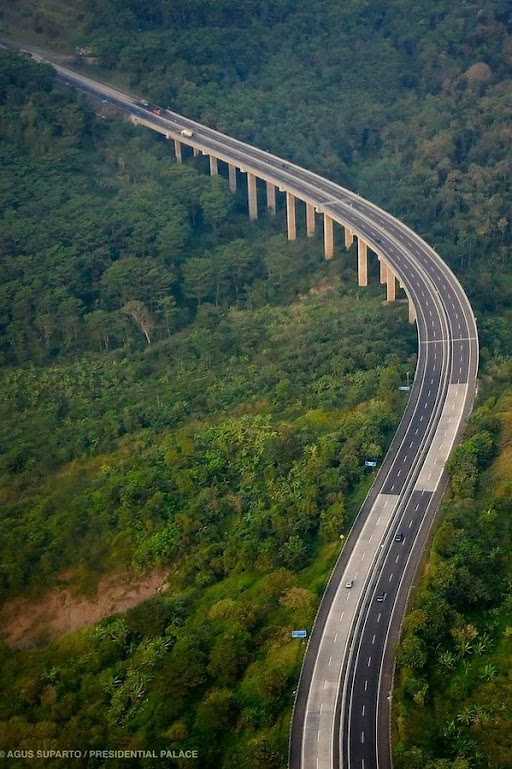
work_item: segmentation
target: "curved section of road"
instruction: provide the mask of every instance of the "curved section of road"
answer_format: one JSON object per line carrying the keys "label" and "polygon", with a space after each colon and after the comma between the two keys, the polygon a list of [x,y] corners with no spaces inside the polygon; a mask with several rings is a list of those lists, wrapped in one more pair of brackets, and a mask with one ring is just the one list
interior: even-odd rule
{"label": "curved section of road", "polygon": [[[431,247],[403,223],[368,201],[334,183],[297,166],[165,109],[160,117],[153,114],[132,97],[50,61],[62,81],[115,106],[144,126],[228,163],[295,195],[353,232],[389,263],[416,307],[419,353],[415,379],[403,418],[374,483],[335,566],[321,602],[305,656],[295,702],[290,743],[290,769],[388,769],[391,765],[389,730],[394,648],[409,593],[444,486],[446,461],[470,411],[475,394],[478,363],[478,339],[475,319],[466,295],[452,272]],[[189,129],[193,135],[184,138],[182,129]]]}

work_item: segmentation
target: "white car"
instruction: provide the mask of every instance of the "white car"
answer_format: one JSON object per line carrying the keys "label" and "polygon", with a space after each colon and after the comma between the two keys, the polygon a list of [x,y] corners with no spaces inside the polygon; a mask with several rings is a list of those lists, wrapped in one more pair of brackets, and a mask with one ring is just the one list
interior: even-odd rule
{"label": "white car", "polygon": [[346,581],[345,586],[348,590],[349,589],[353,587],[354,581],[353,579],[350,579]]}
{"label": "white car", "polygon": [[186,137],[189,138],[193,136],[193,132],[192,130],[188,128],[185,128],[180,131],[181,135]]}

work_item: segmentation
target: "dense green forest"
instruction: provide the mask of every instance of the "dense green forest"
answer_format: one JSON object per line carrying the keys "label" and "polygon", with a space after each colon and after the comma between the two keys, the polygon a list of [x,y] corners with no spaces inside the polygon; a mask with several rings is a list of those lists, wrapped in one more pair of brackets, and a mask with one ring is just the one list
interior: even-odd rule
{"label": "dense green forest", "polygon": [[[93,595],[103,574],[165,570],[168,588],[129,612],[51,641],[42,629],[36,647],[13,649],[1,641],[0,748],[171,748],[199,750],[201,767],[281,767],[286,763],[288,725],[303,645],[289,637],[293,627],[310,626],[329,570],[371,480],[363,459],[382,458],[405,403],[398,387],[415,363],[415,330],[407,325],[405,306],[387,306],[378,285],[364,292],[356,288],[353,255],[343,251],[333,263],[324,262],[320,240],[286,241],[282,218],[249,224],[243,195],[230,197],[225,181],[202,174],[201,160],[177,168],[165,142],[117,120],[98,120],[86,103],[55,85],[51,70],[14,54],[0,54],[0,106],[2,174],[2,271],[0,451],[0,596],[3,602],[23,594],[37,600],[65,581],[78,594]],[[109,761],[109,766],[154,766],[162,763],[139,759]],[[25,766],[25,760],[0,757],[0,766]],[[43,765],[62,766],[60,758]]]}
{"label": "dense green forest", "polygon": [[[406,622],[398,657],[397,728],[396,769],[468,769],[512,766],[512,683],[510,672],[512,653],[512,442],[512,366],[509,361],[494,367],[485,375],[479,407],[475,410],[464,442],[456,450],[450,461],[451,483],[445,504],[443,521],[436,534],[432,554]],[[442,756],[444,760],[433,761],[434,756]]]}
{"label": "dense green forest", "polygon": [[[82,545],[84,590],[94,570],[151,563],[176,563],[178,588],[126,617],[122,629],[108,623],[36,652],[5,653],[8,673],[1,740],[21,745],[31,729],[66,729],[145,744],[162,739],[201,746],[212,766],[282,766],[286,749],[287,716],[300,651],[275,639],[300,616],[308,624],[334,552],[332,532],[349,523],[367,483],[357,464],[367,449],[383,451],[401,407],[389,394],[414,344],[393,312],[354,290],[348,261],[322,266],[318,245],[284,242],[282,222],[247,225],[242,198],[229,198],[221,179],[213,187],[196,166],[172,167],[166,146],[120,125],[97,123],[87,108],[52,88],[48,71],[10,62],[2,74],[2,197],[16,202],[17,218],[9,202],[2,231],[8,287],[2,289],[2,386],[9,396],[0,421],[7,543],[23,543],[18,560],[2,573],[4,596],[27,584],[52,585],[59,564],[70,563],[77,534]],[[512,14],[508,0],[454,3],[443,0],[276,2],[100,0],[19,0],[0,11],[6,33],[70,55],[76,65],[345,183],[404,219],[434,244],[463,280],[477,313],[482,349],[482,396],[465,441],[454,457],[445,517],[409,618],[400,655],[396,715],[397,766],[404,769],[503,769],[511,765],[510,625],[509,435],[512,278],[510,200],[512,85]],[[227,683],[210,668],[213,642],[239,644],[240,625],[249,638],[240,655],[248,664]],[[176,682],[180,656],[197,675],[176,712],[165,703],[176,695],[177,685],[160,696],[155,680]],[[261,440],[262,484],[254,493],[245,462]],[[131,711],[139,671],[147,670],[144,706]],[[168,505],[177,490],[191,511],[183,522]],[[171,638],[168,652],[146,652],[146,644]],[[272,582],[296,592],[292,610]],[[98,666],[67,670],[81,655]],[[109,726],[98,715],[110,707],[119,721]],[[199,477],[207,500],[189,493]],[[257,569],[246,576],[240,564],[248,556]],[[313,490],[319,472],[333,484]],[[263,659],[274,673],[263,685]],[[225,447],[235,454],[227,476]],[[228,731],[223,741],[199,736]],[[246,620],[257,597],[265,604]],[[34,517],[39,525],[37,537],[29,537]],[[314,483],[307,467],[318,460]],[[85,47],[89,63],[73,52]],[[127,475],[134,489],[123,495]],[[332,526],[320,520],[327,509]],[[43,677],[55,668],[60,678]]]}

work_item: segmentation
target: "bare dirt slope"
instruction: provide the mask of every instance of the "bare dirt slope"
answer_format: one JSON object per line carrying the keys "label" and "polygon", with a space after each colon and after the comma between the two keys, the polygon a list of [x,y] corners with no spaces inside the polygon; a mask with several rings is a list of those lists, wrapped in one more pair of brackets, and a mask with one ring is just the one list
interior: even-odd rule
{"label": "bare dirt slope", "polygon": [[53,639],[57,636],[98,622],[107,616],[128,610],[159,592],[164,587],[166,575],[160,571],[141,577],[124,574],[110,575],[101,579],[95,596],[78,595],[69,587],[53,588],[39,598],[15,598],[7,601],[0,610],[0,636],[12,647],[22,648]]}

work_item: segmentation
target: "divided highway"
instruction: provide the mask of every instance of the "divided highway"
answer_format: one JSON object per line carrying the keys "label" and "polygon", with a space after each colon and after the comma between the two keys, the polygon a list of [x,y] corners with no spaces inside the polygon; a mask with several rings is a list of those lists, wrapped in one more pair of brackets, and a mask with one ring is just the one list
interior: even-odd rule
{"label": "divided highway", "polygon": [[308,645],[297,691],[290,740],[290,769],[388,769],[391,765],[389,730],[394,645],[397,640],[408,596],[443,491],[445,464],[474,402],[478,361],[478,341],[475,319],[467,297],[454,275],[433,249],[405,225],[370,202],[324,178],[165,109],[157,117],[130,96],[54,63],[60,80],[109,103],[147,127],[252,174],[305,201],[364,240],[397,274],[416,310],[419,351],[417,369],[406,410],[385,459],[335,567],[322,600]]}

